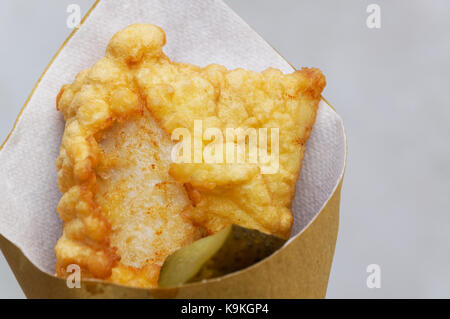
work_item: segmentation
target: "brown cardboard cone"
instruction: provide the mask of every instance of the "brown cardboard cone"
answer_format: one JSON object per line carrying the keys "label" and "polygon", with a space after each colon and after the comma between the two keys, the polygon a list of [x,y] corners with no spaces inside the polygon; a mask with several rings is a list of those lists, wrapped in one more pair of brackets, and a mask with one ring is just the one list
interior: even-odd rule
{"label": "brown cardboard cone", "polygon": [[265,260],[246,269],[220,278],[198,283],[189,284],[178,288],[162,289],[137,289],[96,281],[84,281],[80,289],[68,289],[66,280],[48,275],[37,268],[24,256],[20,250],[2,236],[0,236],[0,246],[24,292],[28,298],[189,298],[193,299],[202,298],[325,298],[338,230],[340,194],[342,181],[330,200],[309,226],[297,237],[286,246]]}
{"label": "brown cardboard cone", "polygon": [[[68,288],[66,280],[52,276],[42,271],[26,258],[20,249],[0,234],[0,247],[24,292],[28,298],[194,298],[325,298],[338,231],[340,196],[343,179],[343,172],[332,195],[321,210],[306,228],[281,249],[268,258],[244,270],[219,278],[168,289],[137,289],[94,280],[83,281],[80,288]],[[47,68],[44,74],[76,31],[74,31],[57,53]],[[39,80],[22,110],[23,111],[38,85]],[[83,20],[87,18],[99,2],[97,1]]]}

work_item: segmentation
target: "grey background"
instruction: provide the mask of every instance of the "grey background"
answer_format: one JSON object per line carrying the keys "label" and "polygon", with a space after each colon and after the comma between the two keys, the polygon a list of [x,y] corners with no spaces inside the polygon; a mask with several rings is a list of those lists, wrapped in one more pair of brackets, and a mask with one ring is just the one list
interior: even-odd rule
{"label": "grey background", "polygon": [[[232,8],[296,67],[313,66],[321,68],[327,77],[328,83],[324,95],[343,117],[348,132],[350,153],[342,197],[340,230],[327,298],[450,298],[449,252],[450,234],[450,106],[450,36],[450,4],[447,0],[421,1],[402,0],[382,1],[342,0],[225,0]],[[65,25],[67,4],[78,3],[85,14],[94,0],[3,0],[0,9],[0,139],[4,140],[13,126],[14,120],[39,77],[54,54],[71,32]],[[0,298],[24,298],[23,294],[5,260],[0,253]],[[369,29],[366,25],[366,8],[371,2],[381,5],[382,29]],[[381,289],[368,289],[366,283],[366,267],[373,263],[381,265]]]}

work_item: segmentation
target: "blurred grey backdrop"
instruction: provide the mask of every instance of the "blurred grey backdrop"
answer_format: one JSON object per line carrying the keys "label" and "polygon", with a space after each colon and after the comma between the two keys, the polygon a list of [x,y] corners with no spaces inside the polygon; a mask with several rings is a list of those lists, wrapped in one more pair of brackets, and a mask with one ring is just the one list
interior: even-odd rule
{"label": "blurred grey backdrop", "polygon": [[[450,298],[449,254],[450,232],[450,35],[450,2],[443,0],[426,1],[414,0],[371,1],[357,0],[224,0],[246,21],[296,67],[313,66],[321,68],[327,77],[328,83],[324,95],[344,119],[349,139],[349,158],[342,196],[340,231],[328,291],[328,298]],[[66,27],[67,5],[74,3],[79,4],[85,14],[94,0],[2,0],[0,12],[0,98],[0,140],[6,138],[24,102],[51,58],[71,31]],[[0,253],[0,298],[24,298],[23,294],[5,260]],[[381,9],[381,29],[369,29],[366,24],[368,4],[379,4]],[[381,289],[368,289],[366,266],[377,263],[381,268]]]}

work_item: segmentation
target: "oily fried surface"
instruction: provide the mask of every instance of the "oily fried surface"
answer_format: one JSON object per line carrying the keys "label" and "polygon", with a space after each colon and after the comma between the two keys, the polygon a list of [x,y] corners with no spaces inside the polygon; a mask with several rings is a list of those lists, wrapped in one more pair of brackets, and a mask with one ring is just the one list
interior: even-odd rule
{"label": "oily fried surface", "polygon": [[[85,275],[141,287],[150,287],[157,281],[159,266],[171,252],[199,238],[204,230],[211,235],[232,223],[288,238],[292,224],[292,215],[290,208],[305,149],[305,144],[315,120],[316,112],[326,80],[318,69],[303,69],[286,76],[273,68],[260,73],[239,69],[230,71],[219,65],[211,65],[205,68],[172,62],[161,52],[165,42],[165,33],[153,25],[132,25],[114,36],[109,43],[105,57],[88,70],[80,73],[73,84],[62,87],[56,105],[66,118],[66,126],[58,162],[58,184],[63,196],[57,209],[64,222],[63,234],[56,247],[58,275],[65,276],[65,266],[75,263],[82,267]],[[173,145],[169,137],[178,128],[186,128],[193,134],[195,120],[202,120],[203,128],[215,127],[224,132],[226,128],[279,128],[279,168],[275,174],[262,174],[259,164],[206,164],[170,163],[170,151]]]}
{"label": "oily fried surface", "polygon": [[[97,167],[97,179],[98,189],[95,199],[96,203],[100,206],[102,215],[106,216],[112,228],[110,237],[111,245],[117,248],[117,253],[121,258],[120,262],[129,269],[141,270],[144,266],[153,265],[145,270],[145,276],[150,276],[148,282],[152,282],[152,278],[158,278],[159,268],[164,262],[165,258],[179,248],[191,243],[195,240],[200,238],[200,231],[180,214],[190,203],[189,199],[183,185],[176,181],[168,174],[170,159],[170,154],[173,144],[167,135],[145,111],[144,114],[129,119],[123,123],[118,123],[106,131],[99,144],[101,152],[100,161]],[[113,270],[113,278],[120,278],[123,274],[122,267],[121,270]]]}

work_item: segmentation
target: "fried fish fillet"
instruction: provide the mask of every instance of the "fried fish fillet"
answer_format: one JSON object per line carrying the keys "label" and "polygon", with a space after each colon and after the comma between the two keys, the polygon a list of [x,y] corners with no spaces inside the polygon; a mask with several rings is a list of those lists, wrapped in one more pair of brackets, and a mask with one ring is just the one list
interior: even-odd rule
{"label": "fried fish fillet", "polygon": [[[288,75],[272,68],[260,73],[238,69],[230,71],[220,65],[212,65],[202,68],[186,64],[173,62],[161,51],[166,42],[164,31],[155,26],[139,24],[130,26],[114,36],[109,43],[105,56],[90,69],[79,74],[73,84],[64,86],[57,97],[57,108],[64,114],[66,125],[58,162],[58,184],[63,196],[58,206],[58,211],[64,223],[62,236],[55,247],[58,276],[66,276],[66,265],[77,264],[84,270],[82,275],[140,287],[151,287],[156,285],[160,267],[169,254],[207,234],[214,234],[232,223],[288,238],[293,221],[290,208],[308,137],[314,123],[321,93],[327,81],[319,70],[306,68]],[[170,137],[177,128],[185,128],[194,135],[194,120],[202,120],[203,129],[216,128],[223,132],[228,128],[279,128],[279,169],[273,174],[263,174],[259,164],[199,163],[171,163],[171,153],[174,143]],[[204,140],[206,146],[213,141]]]}

